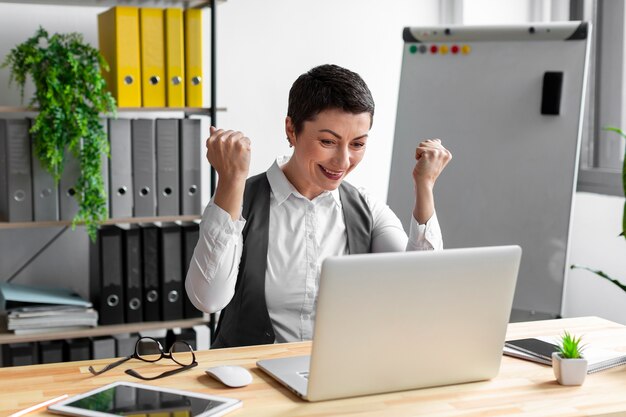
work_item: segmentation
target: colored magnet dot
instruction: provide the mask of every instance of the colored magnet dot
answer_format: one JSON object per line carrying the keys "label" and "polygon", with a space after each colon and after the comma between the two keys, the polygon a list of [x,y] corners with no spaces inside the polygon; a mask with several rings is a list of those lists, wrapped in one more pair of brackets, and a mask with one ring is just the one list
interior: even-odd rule
{"label": "colored magnet dot", "polygon": [[436,54],[438,50],[438,47],[436,45],[432,45],[430,48],[430,52],[433,54]]}
{"label": "colored magnet dot", "polygon": [[409,50],[411,54],[415,54],[418,50],[417,46],[415,45],[411,45],[409,49]]}
{"label": "colored magnet dot", "polygon": [[449,51],[449,47],[446,45],[441,45],[439,49],[441,54],[444,55],[448,53]]}
{"label": "colored magnet dot", "polygon": [[459,47],[457,45],[453,45],[451,48],[452,55],[453,54],[457,54],[459,51]]}
{"label": "colored magnet dot", "polygon": [[427,52],[428,48],[427,49],[426,45],[420,45],[419,49],[420,53],[424,54],[425,53]]}
{"label": "colored magnet dot", "polygon": [[461,49],[462,53],[465,54],[469,54],[471,51],[471,47],[468,45],[463,45]]}

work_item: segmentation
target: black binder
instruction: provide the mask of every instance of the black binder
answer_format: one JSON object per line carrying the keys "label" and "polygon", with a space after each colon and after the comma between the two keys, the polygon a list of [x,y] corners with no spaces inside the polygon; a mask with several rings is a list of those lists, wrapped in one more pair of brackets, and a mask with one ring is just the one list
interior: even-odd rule
{"label": "black binder", "polygon": [[78,338],[74,339],[69,339],[65,340],[64,347],[65,348],[64,355],[64,361],[76,361],[89,360],[91,357],[91,341],[87,338]]}
{"label": "black binder", "polygon": [[162,321],[183,319],[183,294],[181,257],[182,251],[182,243],[180,226],[173,223],[161,225],[159,243],[160,271],[161,305]]}
{"label": "black binder", "polygon": [[2,344],[2,352],[3,366],[7,367],[10,366],[18,366],[31,365],[36,363],[37,356],[36,351],[36,344],[24,342],[22,343],[18,343]]}
{"label": "black binder", "polygon": [[154,225],[141,225],[141,232],[142,261],[143,283],[143,315],[144,321],[157,321],[161,320],[160,307],[159,271],[159,228]]}
{"label": "black binder", "polygon": [[[185,281],[187,273],[193,253],[199,237],[199,224],[191,222],[190,223],[186,223],[181,226],[182,236],[182,272],[183,282]],[[198,318],[203,316],[203,313],[194,306],[187,295],[183,284],[183,310],[185,318]]]}
{"label": "black binder", "polygon": [[183,341],[188,343],[192,347],[194,351],[197,350],[196,331],[192,328],[182,328],[180,329],[168,329],[166,339],[167,350],[171,347],[174,342],[179,341]]}
{"label": "black binder", "polygon": [[123,264],[122,249],[122,237],[121,230],[115,226],[104,226],[99,229],[96,243],[90,243],[90,295],[91,301],[99,313],[99,324],[119,324],[124,323]]}
{"label": "black binder", "polygon": [[141,240],[140,229],[136,226],[131,226],[127,229],[120,228],[123,238],[123,245],[124,291],[125,299],[124,303],[125,307],[125,317],[127,323],[142,322],[143,318],[142,300],[143,296],[142,283],[143,278],[142,274],[141,255]]}
{"label": "black binder", "polygon": [[39,355],[38,363],[42,364],[55,363],[63,362],[63,340],[53,340],[51,341],[42,341],[38,342],[38,357]]}
{"label": "black binder", "polygon": [[116,358],[116,342],[114,338],[109,336],[90,337],[91,345],[91,359],[97,359]]}

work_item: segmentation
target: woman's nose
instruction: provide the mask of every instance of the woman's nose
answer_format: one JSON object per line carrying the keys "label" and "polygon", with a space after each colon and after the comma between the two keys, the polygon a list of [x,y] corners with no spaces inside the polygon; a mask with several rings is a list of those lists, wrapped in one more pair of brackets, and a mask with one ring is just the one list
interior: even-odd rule
{"label": "woman's nose", "polygon": [[347,168],[350,164],[350,150],[347,148],[338,148],[334,155],[333,159],[333,163],[336,164],[336,168],[343,168],[343,169]]}

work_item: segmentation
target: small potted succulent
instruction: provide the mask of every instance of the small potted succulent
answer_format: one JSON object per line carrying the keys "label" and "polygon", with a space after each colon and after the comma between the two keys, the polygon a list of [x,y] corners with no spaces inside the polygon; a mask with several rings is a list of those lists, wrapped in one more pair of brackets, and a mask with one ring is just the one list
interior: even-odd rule
{"label": "small potted succulent", "polygon": [[565,331],[558,344],[558,351],[552,353],[552,366],[554,374],[560,385],[582,385],[586,376],[588,367],[588,361],[583,357],[582,352],[584,347],[581,343],[581,337],[576,337]]}

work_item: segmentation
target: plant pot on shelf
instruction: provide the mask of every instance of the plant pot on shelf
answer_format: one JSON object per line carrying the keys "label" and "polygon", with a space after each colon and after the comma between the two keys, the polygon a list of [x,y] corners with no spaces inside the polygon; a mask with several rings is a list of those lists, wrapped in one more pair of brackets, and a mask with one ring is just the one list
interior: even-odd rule
{"label": "plant pot on shelf", "polygon": [[588,362],[585,358],[564,358],[557,352],[552,352],[552,366],[555,377],[560,385],[582,385],[587,374]]}

